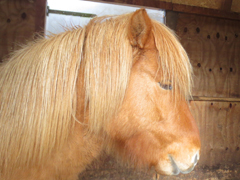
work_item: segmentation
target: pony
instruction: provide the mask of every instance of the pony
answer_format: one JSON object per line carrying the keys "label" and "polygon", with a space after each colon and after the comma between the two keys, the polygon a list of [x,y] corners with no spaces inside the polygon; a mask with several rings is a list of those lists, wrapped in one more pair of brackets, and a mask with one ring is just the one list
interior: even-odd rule
{"label": "pony", "polygon": [[23,180],[69,180],[78,178],[78,174],[82,172],[93,160],[98,158],[101,152],[105,151],[126,162],[130,162],[136,167],[154,167],[159,174],[168,175],[176,175],[180,173],[189,173],[199,161],[201,145],[198,128],[189,108],[187,100],[191,97],[192,75],[192,68],[187,54],[171,30],[164,25],[150,18],[144,8],[131,13],[118,16],[107,16],[94,18],[84,27],[77,27],[70,29],[63,33],[34,41],[12,54],[10,58],[0,66],[0,180],[16,179]]}

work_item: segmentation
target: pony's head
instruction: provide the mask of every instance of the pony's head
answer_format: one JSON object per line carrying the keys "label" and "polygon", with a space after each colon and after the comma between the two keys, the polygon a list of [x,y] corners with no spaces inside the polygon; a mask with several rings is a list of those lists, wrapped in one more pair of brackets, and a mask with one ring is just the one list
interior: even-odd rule
{"label": "pony's head", "polygon": [[[122,31],[119,37],[113,36],[103,42],[99,43],[95,41],[96,45],[102,44],[108,46],[109,41],[115,41],[118,43],[124,43],[124,51],[110,60],[112,61],[105,70],[93,72],[89,71],[89,69],[95,69],[94,65],[90,68],[85,72],[85,77],[103,76],[112,80],[104,80],[102,86],[97,80],[85,79],[87,89],[94,86],[94,91],[86,95],[90,110],[90,119],[96,119],[89,122],[93,132],[102,128],[108,139],[107,146],[109,150],[124,158],[133,162],[137,165],[142,165],[155,166],[156,171],[161,174],[172,175],[190,172],[194,167],[199,159],[200,151],[200,143],[199,132],[195,121],[189,109],[187,101],[191,94],[191,75],[192,71],[188,56],[176,38],[167,27],[149,18],[145,10],[139,10],[134,13],[120,18],[119,22],[115,19],[94,20],[90,23],[88,31],[90,34],[91,30],[90,25],[97,22],[101,25],[107,21],[114,21],[113,25],[119,23],[125,24],[126,28],[118,28],[114,30],[109,29],[109,34],[104,35],[107,37],[115,31]],[[91,100],[102,98],[98,102],[108,102],[108,105],[104,107],[105,109],[96,113],[97,102]],[[105,125],[101,127],[95,122],[100,122]],[[118,91],[118,94],[113,95],[112,91]],[[100,27],[96,32],[101,33]],[[115,68],[117,63],[120,68]],[[118,74],[116,78],[112,77],[116,74]],[[112,82],[116,87],[110,85]],[[108,112],[115,112],[109,115]],[[127,41],[120,40],[125,38]],[[127,56],[128,52],[131,56]],[[105,51],[103,53],[110,53]]]}

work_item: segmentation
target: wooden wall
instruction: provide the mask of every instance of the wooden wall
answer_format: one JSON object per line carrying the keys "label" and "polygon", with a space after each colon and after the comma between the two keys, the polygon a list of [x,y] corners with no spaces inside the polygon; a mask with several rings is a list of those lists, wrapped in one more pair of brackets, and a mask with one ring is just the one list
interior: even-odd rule
{"label": "wooden wall", "polygon": [[223,18],[218,18],[201,15],[188,14],[184,13],[167,12],[167,24],[173,29],[179,37],[182,44],[186,50],[190,58],[194,71],[194,83],[193,94],[195,101],[191,101],[191,110],[199,126],[202,144],[201,158],[195,171],[188,176],[193,177],[201,177],[200,179],[214,178],[219,179],[237,179],[240,175],[240,125],[240,35],[240,21]]}
{"label": "wooden wall", "polygon": [[46,0],[1,0],[0,3],[0,60],[1,62],[5,56],[6,58],[8,54],[19,47],[19,44],[24,44],[29,40],[33,39],[36,32],[43,32],[44,30],[45,18]]}
{"label": "wooden wall", "polygon": [[201,16],[185,14],[180,13],[177,18],[176,34],[180,37],[182,44],[189,54],[194,70],[195,77],[194,82],[193,96],[223,97],[234,98],[240,97],[240,55],[239,51],[240,47],[240,21],[230,20]]}
{"label": "wooden wall", "polygon": [[[170,25],[179,37],[182,44],[186,50],[190,58],[194,71],[194,81],[193,96],[197,96],[197,100],[191,102],[191,106],[192,112],[198,124],[200,130],[202,145],[202,154],[199,165],[202,166],[216,167],[220,165],[231,165],[238,164],[240,160],[240,105],[239,101],[240,93],[240,21],[203,16],[181,13],[168,12],[169,17],[168,22],[171,21]],[[205,101],[197,101],[203,97]]]}

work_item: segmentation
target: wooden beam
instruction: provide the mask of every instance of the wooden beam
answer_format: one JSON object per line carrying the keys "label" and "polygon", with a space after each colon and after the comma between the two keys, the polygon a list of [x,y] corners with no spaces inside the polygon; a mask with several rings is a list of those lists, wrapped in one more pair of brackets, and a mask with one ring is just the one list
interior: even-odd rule
{"label": "wooden beam", "polygon": [[193,96],[192,99],[194,101],[211,101],[226,102],[240,102],[240,98],[232,98],[218,97],[205,97]]}
{"label": "wooden beam", "polygon": [[221,3],[221,10],[229,12],[231,11],[232,4],[232,0],[222,0]]}
{"label": "wooden beam", "polygon": [[36,0],[35,3],[36,14],[35,15],[35,32],[40,33],[42,35],[43,35],[45,27],[46,15],[46,2],[47,4],[46,0]]}
{"label": "wooden beam", "polygon": [[[230,19],[240,20],[240,13],[235,13],[230,11],[232,3],[232,0],[223,0],[223,2],[220,10],[205,8],[193,6],[186,5],[173,3],[171,2],[166,2],[158,0],[111,0],[100,0],[103,2],[113,3],[122,4],[126,4],[138,6],[142,6],[155,8],[173,11],[177,12],[181,12],[195,14],[208,16],[217,17],[223,18]],[[93,1],[95,0],[91,0]]]}
{"label": "wooden beam", "polygon": [[[100,2],[112,3],[115,4],[127,4],[137,6],[142,6],[155,8],[168,10],[172,10],[172,4],[171,2],[167,2],[155,0],[100,0]],[[99,2],[98,0],[89,0],[92,1]]]}
{"label": "wooden beam", "polygon": [[238,13],[229,12],[220,10],[211,9],[199,7],[185,5],[177,4],[173,4],[173,8],[172,11],[179,12],[189,13],[193,14],[209,16],[214,17],[216,17],[228,19],[240,20],[240,14]]}

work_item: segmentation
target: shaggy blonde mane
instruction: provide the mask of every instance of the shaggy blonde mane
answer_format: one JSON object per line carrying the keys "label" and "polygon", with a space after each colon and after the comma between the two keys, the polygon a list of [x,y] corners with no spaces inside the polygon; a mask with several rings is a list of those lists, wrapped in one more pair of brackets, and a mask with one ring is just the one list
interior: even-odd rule
{"label": "shaggy blonde mane", "polygon": [[[53,151],[61,148],[66,141],[76,121],[74,117],[76,113],[76,82],[79,70],[84,68],[84,82],[85,86],[80,90],[85,91],[85,108],[89,110],[89,118],[88,123],[90,132],[98,133],[103,130],[121,105],[127,88],[133,61],[133,49],[130,44],[127,36],[129,23],[130,18],[132,14],[118,16],[94,18],[86,27],[74,29],[47,39],[43,39],[29,45],[14,53],[8,62],[4,63],[0,68],[0,162],[0,166],[5,168],[8,167],[15,168],[24,165],[40,164],[48,158]],[[159,54],[159,70],[164,73],[164,78],[172,81],[174,87],[180,91],[184,97],[189,97],[191,86],[191,76],[192,70],[186,53],[173,34],[169,32],[169,28],[153,20],[153,32]]]}
{"label": "shaggy blonde mane", "polygon": [[174,90],[173,92],[180,92],[181,97],[179,98],[184,98],[187,100],[191,97],[192,81],[192,73],[193,75],[192,68],[188,56],[186,52],[172,31],[172,30],[167,27],[163,24],[161,24],[156,21],[152,20],[153,22],[153,32],[157,49],[159,54],[159,71],[161,72],[162,76],[163,82],[167,82],[170,81],[172,85]]}
{"label": "shaggy blonde mane", "polygon": [[82,49],[84,40],[85,30],[80,28],[57,35],[49,39],[43,39],[31,44],[16,52],[8,61],[1,65],[0,70],[0,137],[1,141],[0,146],[0,166],[9,168],[19,167],[23,163],[29,165],[36,164],[40,164],[42,160],[47,159],[50,153],[56,148],[60,148],[66,140],[70,131],[74,124],[71,119],[75,106],[74,97],[76,80],[81,60]]}

